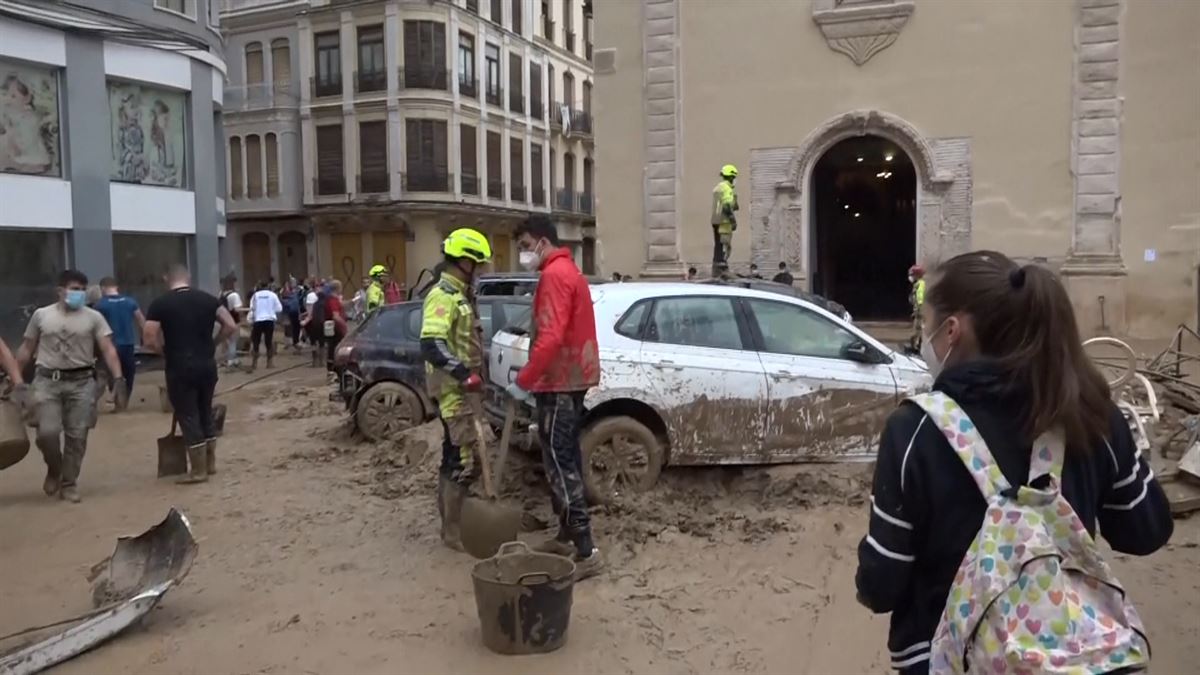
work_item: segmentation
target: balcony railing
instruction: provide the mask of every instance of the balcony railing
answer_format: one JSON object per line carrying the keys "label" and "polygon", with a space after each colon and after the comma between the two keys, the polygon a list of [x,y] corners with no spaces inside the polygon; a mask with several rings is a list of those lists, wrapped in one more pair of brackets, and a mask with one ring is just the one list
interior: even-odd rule
{"label": "balcony railing", "polygon": [[554,209],[560,211],[575,212],[575,201],[576,193],[569,189],[560,187],[557,191]]}
{"label": "balcony railing", "polygon": [[387,90],[386,71],[374,71],[360,72],[356,71],[355,75],[355,93]]}
{"label": "balcony railing", "polygon": [[478,78],[468,78],[461,74],[460,73],[458,80],[458,88],[460,96],[472,98],[477,97],[478,91]]}
{"label": "balcony railing", "polygon": [[408,89],[423,89],[448,90],[449,70],[443,67],[424,66],[416,65],[399,69],[399,80],[401,88]]}
{"label": "balcony railing", "polygon": [[555,38],[555,22],[547,16],[542,16],[542,33],[544,38],[549,41],[553,42]]}
{"label": "balcony railing", "polygon": [[591,112],[572,108],[570,112],[570,128],[572,133],[591,135],[593,131]]}
{"label": "balcony railing", "polygon": [[313,191],[315,196],[344,196],[346,193],[346,184],[344,175],[334,175],[332,176],[319,176],[313,179]]}
{"label": "balcony railing", "polygon": [[502,179],[488,178],[487,185],[487,189],[488,197],[492,199],[503,199],[504,191],[504,183]]}
{"label": "balcony railing", "polygon": [[375,194],[388,193],[390,189],[390,184],[389,175],[387,171],[381,172],[373,172],[359,175],[356,182],[357,192],[365,194]]}
{"label": "balcony railing", "polygon": [[577,212],[590,215],[594,214],[593,206],[594,198],[592,194],[588,192],[577,193]]}
{"label": "balcony railing", "polygon": [[479,179],[477,175],[461,175],[461,192],[466,195],[477,196],[479,195]]}
{"label": "balcony railing", "polygon": [[552,127],[561,129],[563,125],[562,112],[563,103],[555,101],[551,103],[549,116],[550,118],[550,123]]}
{"label": "balcony railing", "polygon": [[485,94],[485,98],[487,103],[497,106],[501,106],[501,103],[503,95],[503,89],[500,87],[489,87]]}
{"label": "balcony railing", "polygon": [[401,174],[402,187],[405,191],[422,192],[453,192],[454,176],[445,169],[433,167],[410,167],[409,171]]}
{"label": "balcony railing", "polygon": [[524,99],[523,92],[519,90],[514,91],[510,90],[509,97],[509,108],[511,112],[518,113],[524,113]]}
{"label": "balcony railing", "polygon": [[510,197],[512,201],[525,202],[525,186],[522,184],[513,183],[510,187]]}
{"label": "balcony railing", "polygon": [[276,84],[265,83],[228,87],[224,88],[223,101],[223,109],[230,112],[277,108],[296,108],[298,104],[298,98],[292,90],[291,82],[281,82]]}
{"label": "balcony railing", "polygon": [[340,76],[334,78],[320,79],[314,76],[310,76],[310,87],[311,95],[315,98],[333,96],[340,96],[342,91],[342,84]]}
{"label": "balcony railing", "polygon": [[576,35],[574,31],[570,30],[565,30],[564,33],[565,43],[565,47],[568,51],[573,53],[575,50],[575,39]]}
{"label": "balcony railing", "polygon": [[531,202],[536,205],[542,206],[546,206],[545,197],[545,191],[543,186],[533,186],[531,189]]}

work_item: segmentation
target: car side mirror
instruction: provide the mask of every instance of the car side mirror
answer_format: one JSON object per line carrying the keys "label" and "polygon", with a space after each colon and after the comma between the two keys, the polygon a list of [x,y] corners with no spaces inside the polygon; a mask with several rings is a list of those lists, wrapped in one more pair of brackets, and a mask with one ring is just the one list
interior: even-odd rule
{"label": "car side mirror", "polygon": [[841,351],[842,358],[859,363],[868,364],[875,364],[880,363],[879,354],[871,347],[862,341],[857,341],[844,346]]}

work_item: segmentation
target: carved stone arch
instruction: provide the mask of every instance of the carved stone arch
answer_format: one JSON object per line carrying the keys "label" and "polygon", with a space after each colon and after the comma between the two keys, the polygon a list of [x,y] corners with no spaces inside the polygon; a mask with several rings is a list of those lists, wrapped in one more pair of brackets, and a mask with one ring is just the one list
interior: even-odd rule
{"label": "carved stone arch", "polygon": [[752,260],[767,269],[781,261],[787,261],[804,287],[811,287],[810,251],[811,211],[810,181],[813,167],[826,152],[840,141],[857,136],[876,135],[892,141],[908,155],[917,173],[917,259],[927,265],[970,249],[972,197],[970,138],[928,138],[913,125],[898,116],[878,110],[861,109],[849,111],[828,120],[807,134],[799,147],[753,149],[751,156],[751,210]]}

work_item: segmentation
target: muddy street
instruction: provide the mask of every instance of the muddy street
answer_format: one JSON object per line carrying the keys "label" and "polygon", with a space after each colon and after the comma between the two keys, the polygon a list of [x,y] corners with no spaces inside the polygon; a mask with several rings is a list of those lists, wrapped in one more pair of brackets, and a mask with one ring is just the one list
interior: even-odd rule
{"label": "muddy street", "polygon": [[[155,438],[166,433],[171,418],[158,410],[155,374],[141,378],[129,412],[103,415],[91,441],[80,484],[83,504],[71,505],[42,495],[43,464],[36,452],[0,476],[0,555],[4,601],[0,606],[0,635],[90,610],[87,568],[111,553],[117,536],[141,532],[178,505],[190,518],[200,547],[195,567],[141,626],[55,670],[60,673],[869,673],[887,671],[886,618],[872,616],[854,600],[855,550],[868,521],[869,466],[667,471],[655,491],[596,511],[597,540],[610,561],[607,572],[576,587],[568,643],[558,652],[538,657],[501,657],[481,645],[470,576],[472,560],[439,544],[433,491],[440,432],[434,425],[415,429],[395,444],[373,445],[355,440],[338,405],[328,401],[324,373],[303,366],[254,382],[217,399],[230,407],[216,476],[204,485],[182,486],[155,478]],[[1184,673],[1194,668],[1189,647],[1200,642],[1200,601],[1200,519],[1179,521],[1170,547],[1148,559],[1113,558],[1149,629],[1156,673]],[[550,519],[548,501],[535,463],[519,457],[503,488],[541,518]],[[249,380],[240,375],[221,377],[218,393]]]}

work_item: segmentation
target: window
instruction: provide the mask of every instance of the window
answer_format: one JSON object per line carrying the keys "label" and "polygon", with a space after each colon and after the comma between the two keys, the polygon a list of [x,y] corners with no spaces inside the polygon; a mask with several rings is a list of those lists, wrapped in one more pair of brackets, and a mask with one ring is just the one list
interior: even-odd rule
{"label": "window", "polygon": [[279,164],[277,135],[273,133],[267,133],[264,138],[264,142],[266,177],[266,195],[269,197],[275,197],[279,196]]}
{"label": "window", "polygon": [[593,177],[594,167],[592,158],[585,157],[583,161],[583,192],[580,194],[579,201],[580,212],[587,214],[593,214]]}
{"label": "window", "polygon": [[406,190],[419,191],[449,192],[447,121],[442,120],[422,119],[407,119],[406,124],[406,138],[407,182],[405,186]]}
{"label": "window", "polygon": [[647,312],[653,301],[649,300],[641,300],[628,310],[615,327],[615,332],[626,337],[637,340],[640,339],[642,328]]}
{"label": "window", "polygon": [[475,44],[473,35],[465,33],[460,33],[458,51],[458,75],[459,91],[462,96],[471,97],[477,96],[477,81],[475,73]]}
{"label": "window", "polygon": [[0,60],[0,128],[7,128],[0,140],[0,172],[48,176],[60,176],[60,131],[58,80],[56,69]]}
{"label": "window", "polygon": [[532,201],[533,203],[540,206],[545,206],[546,202],[545,200],[543,154],[543,149],[541,145],[536,143],[531,143],[530,150],[531,183]]}
{"label": "window", "polygon": [[585,12],[583,20],[583,37],[586,61],[593,61],[593,45],[592,41],[593,21],[590,4],[585,3],[584,8]]}
{"label": "window", "polygon": [[479,195],[477,163],[477,131],[475,127],[466,124],[460,126],[460,168],[462,185],[461,189],[464,194],[473,195]]}
{"label": "window", "polygon": [[539,63],[530,62],[529,86],[530,92],[530,115],[536,119],[544,120],[544,107],[542,97],[542,88],[541,67]]}
{"label": "window", "polygon": [[315,96],[333,96],[341,94],[341,75],[340,38],[338,32],[319,33],[314,36],[316,56]]}
{"label": "window", "polygon": [[548,41],[553,42],[555,37],[554,32],[555,25],[550,16],[550,9],[549,0],[541,0],[540,7],[540,13],[542,25],[542,36]]}
{"label": "window", "polygon": [[291,80],[291,68],[290,45],[287,38],[279,38],[271,41],[271,54],[273,87],[276,92],[284,92],[290,90]]}
{"label": "window", "polygon": [[358,60],[357,83],[358,91],[366,92],[385,90],[387,85],[384,40],[384,31],[382,25],[358,27]]}
{"label": "window", "polygon": [[842,358],[843,350],[850,345],[861,341],[857,336],[824,318],[801,307],[781,302],[761,300],[747,300],[763,341],[763,351],[772,353],[837,359]]}
{"label": "window", "polygon": [[565,47],[567,51],[574,52],[575,46],[574,20],[573,5],[572,0],[563,0],[562,7]]}
{"label": "window", "polygon": [[263,194],[263,167],[262,146],[260,136],[251,134],[245,137],[246,155],[247,197],[251,199],[261,198]]}
{"label": "window", "polygon": [[509,107],[512,112],[520,113],[524,113],[523,70],[523,62],[521,56],[516,53],[510,53],[510,60],[509,73],[510,77],[509,88]]}
{"label": "window", "polygon": [[[548,101],[551,106],[555,106],[556,97],[555,95],[556,91],[555,70],[553,64],[547,64]],[[552,120],[554,116],[552,112]]]}
{"label": "window", "polygon": [[[23,333],[34,311],[38,308],[54,301],[58,275],[66,266],[66,233],[30,230],[26,231],[0,227],[0,337],[15,349],[21,342]],[[122,279],[122,286],[126,285],[128,279]],[[161,269],[156,273],[161,276]]]}
{"label": "window", "polygon": [[387,134],[387,121],[367,121],[359,123],[360,191],[364,193],[387,193],[390,187],[387,150],[388,143]]}
{"label": "window", "polygon": [[491,44],[487,44],[485,48],[486,74],[486,97],[488,102],[496,105],[500,105],[500,51],[498,46]]}
{"label": "window", "polygon": [[550,185],[551,193],[553,193],[557,184],[557,174],[556,159],[557,159],[555,150],[551,147],[549,151],[550,177]]}
{"label": "window", "polygon": [[121,291],[137,300],[140,306],[146,308],[155,298],[168,291],[162,273],[165,267],[174,263],[187,264],[187,245],[191,235],[162,235],[114,233],[112,237],[113,263],[114,276],[121,281]]}
{"label": "window", "polygon": [[154,0],[154,6],[158,9],[162,9],[178,13],[194,19],[195,14],[195,0]]}
{"label": "window", "polygon": [[503,199],[504,186],[501,149],[502,141],[501,133],[488,131],[486,135],[486,153],[488,177],[487,184],[488,198]]}
{"label": "window", "polygon": [[583,112],[587,113],[591,113],[592,90],[593,84],[589,81],[585,81],[583,84],[583,98],[582,100]]}
{"label": "window", "polygon": [[649,322],[645,329],[645,340],[651,342],[723,349],[743,349],[742,342],[733,304],[729,297],[676,297],[659,299],[655,302]]}
{"label": "window", "polygon": [[563,155],[563,185],[564,189],[571,191],[575,190],[575,157],[573,153],[565,152]]}
{"label": "window", "polygon": [[511,7],[511,30],[519,35],[523,34],[523,22],[522,5],[524,0],[512,0]]}
{"label": "window", "polygon": [[244,196],[243,189],[243,168],[242,145],[240,137],[234,136],[229,139],[229,148],[230,184],[228,193],[231,199],[240,199]]}
{"label": "window", "polygon": [[503,3],[502,0],[490,0],[490,14],[489,19],[494,23],[498,25],[502,25],[502,7]]}
{"label": "window", "polygon": [[343,140],[342,125],[322,125],[316,128],[317,144],[317,179],[316,194],[321,195],[345,194],[345,180],[343,150]]}
{"label": "window", "polygon": [[446,90],[448,86],[446,63],[446,46],[445,25],[439,22],[405,20],[404,25],[404,87],[409,88],[417,88]]}
{"label": "window", "polygon": [[510,171],[511,175],[510,186],[510,196],[513,201],[525,201],[524,172],[524,143],[523,139],[515,138],[510,138]]}
{"label": "window", "polygon": [[570,108],[574,108],[574,78],[572,74],[568,72],[564,72],[562,77],[563,83],[563,104]]}
{"label": "window", "polygon": [[253,42],[246,45],[245,50],[245,64],[246,70],[245,83],[249,88],[263,83],[264,75],[263,48],[261,42]]}
{"label": "window", "polygon": [[468,11],[478,14],[478,10],[479,6],[478,0],[466,0],[465,6]]}
{"label": "window", "polygon": [[112,161],[110,167],[110,178],[116,181],[185,188],[187,94],[123,81],[108,81],[112,142]]}

